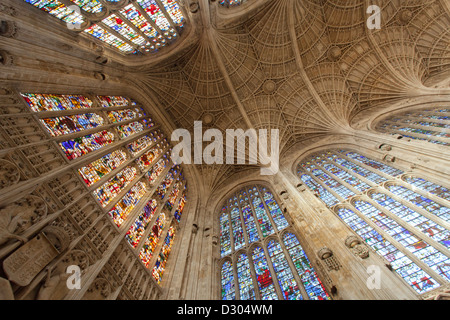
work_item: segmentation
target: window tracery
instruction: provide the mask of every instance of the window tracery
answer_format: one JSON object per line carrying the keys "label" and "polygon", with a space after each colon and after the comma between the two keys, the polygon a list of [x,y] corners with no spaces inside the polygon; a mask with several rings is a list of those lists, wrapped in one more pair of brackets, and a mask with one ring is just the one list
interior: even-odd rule
{"label": "window tracery", "polygon": [[[300,162],[297,172],[298,177],[330,208],[377,253],[385,258],[396,272],[419,294],[432,290],[450,281],[450,255],[448,249],[450,238],[448,227],[450,209],[448,205],[449,195],[448,189],[419,177],[408,174],[397,168],[350,150],[332,150],[315,154]],[[313,172],[318,168],[322,171],[320,176]],[[342,192],[343,185],[349,192]]]}
{"label": "window tracery", "polygon": [[[231,196],[225,203],[219,216],[221,257],[226,259],[221,268],[222,299],[230,299],[253,300],[258,299],[269,300],[284,299],[288,300],[311,299],[331,299],[318,277],[296,237],[292,232],[285,232],[289,225],[274,196],[265,186],[255,185],[243,188]],[[233,272],[238,276],[235,280]]]}

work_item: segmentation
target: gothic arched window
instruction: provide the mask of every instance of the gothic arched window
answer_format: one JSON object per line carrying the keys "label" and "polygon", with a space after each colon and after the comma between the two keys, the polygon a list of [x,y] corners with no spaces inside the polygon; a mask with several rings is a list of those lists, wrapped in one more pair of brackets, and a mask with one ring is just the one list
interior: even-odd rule
{"label": "gothic arched window", "polygon": [[402,113],[380,122],[377,126],[378,131],[391,134],[397,134],[412,139],[425,141],[440,145],[446,146],[450,146],[450,135],[449,131],[450,125],[450,109],[444,108],[431,108],[427,109],[405,112]]}
{"label": "gothic arched window", "polygon": [[70,29],[82,29],[92,16],[99,16],[109,8],[113,12],[99,21],[94,21],[84,29],[84,33],[94,37],[108,45],[124,53],[141,53],[154,52],[177,39],[185,23],[185,18],[176,0],[138,0],[132,3],[110,0],[104,1],[94,0],[90,1],[70,0],[61,1],[55,0],[42,1],[38,0],[23,0],[34,6],[67,23]]}
{"label": "gothic arched window", "polygon": [[225,203],[219,216],[221,256],[224,260],[221,266],[221,277],[222,299],[257,300],[255,299],[270,300],[282,299],[291,300],[309,299],[320,300],[330,298],[305,254],[295,234],[289,231],[289,225],[273,194],[265,186],[255,185],[243,188],[231,196]]}
{"label": "gothic arched window", "polygon": [[298,165],[298,177],[331,209],[376,252],[387,260],[395,271],[419,294],[423,293],[450,282],[450,232],[449,228],[450,216],[450,193],[448,189],[435,183],[413,175],[406,174],[401,170],[381,162],[368,158],[361,154],[347,150],[333,150],[312,155]]}
{"label": "gothic arched window", "polygon": [[[41,124],[44,131],[48,132],[48,138],[58,144],[68,163],[73,163],[76,172],[98,204],[119,230],[129,230],[125,233],[125,239],[140,258],[143,264],[151,270],[156,282],[161,282],[186,201],[186,183],[179,166],[172,163],[169,157],[171,150],[166,138],[159,128],[137,103],[123,96],[104,96],[88,97],[80,95],[24,94],[22,96]],[[109,140],[103,139],[108,134]]]}

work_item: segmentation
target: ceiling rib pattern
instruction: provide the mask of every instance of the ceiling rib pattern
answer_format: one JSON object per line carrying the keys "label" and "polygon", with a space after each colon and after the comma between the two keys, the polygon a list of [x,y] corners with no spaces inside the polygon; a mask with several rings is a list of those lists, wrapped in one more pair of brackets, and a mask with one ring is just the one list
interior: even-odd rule
{"label": "ceiling rib pattern", "polygon": [[[207,114],[212,116],[213,122],[208,126],[221,129],[280,129],[281,154],[298,142],[332,133],[342,132],[360,112],[376,108],[383,104],[433,91],[424,84],[429,79],[443,72],[448,72],[450,62],[449,9],[444,0],[427,1],[399,0],[383,2],[381,30],[370,30],[366,27],[368,0],[307,0],[301,1],[275,0],[267,3],[245,21],[238,24],[220,23],[229,27],[218,30],[208,24],[196,43],[189,50],[174,61],[149,68],[141,77],[143,85],[152,90],[178,127],[192,129],[194,120],[200,120]],[[217,166],[198,166],[212,188],[217,187],[230,173],[243,171],[245,167],[221,165]],[[208,1],[201,1],[200,6],[209,6]]]}

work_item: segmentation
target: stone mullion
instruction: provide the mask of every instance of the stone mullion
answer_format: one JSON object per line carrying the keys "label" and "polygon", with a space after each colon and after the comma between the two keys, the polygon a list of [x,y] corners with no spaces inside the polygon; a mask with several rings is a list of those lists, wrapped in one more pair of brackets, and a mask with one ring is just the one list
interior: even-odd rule
{"label": "stone mullion", "polygon": [[270,222],[271,222],[273,228],[275,233],[278,233],[282,230],[278,230],[278,228],[274,220],[266,203],[265,202],[263,195],[263,194],[258,186],[257,188],[258,194],[260,198]]}
{"label": "stone mullion", "polygon": [[[413,176],[414,177],[418,177],[414,174],[403,174],[398,181],[396,179],[396,183],[403,186],[412,191],[419,194],[424,196],[442,205],[450,208],[450,200],[443,198],[436,194],[434,194],[423,189],[415,186],[403,180],[403,177]],[[430,181],[426,179],[425,179],[423,180]]]}
{"label": "stone mullion", "polygon": [[255,208],[254,209],[253,200],[251,196],[250,197],[250,192],[248,188],[245,189],[245,190],[248,196],[248,203],[250,207],[251,211],[253,215],[254,221],[259,237],[260,241],[263,241],[264,237],[258,219]]}
{"label": "stone mullion", "polygon": [[[385,186],[380,193],[384,193],[394,200],[414,211],[426,218],[432,221],[450,231],[450,224],[447,222],[436,216],[424,209],[420,207],[415,205],[391,192]],[[417,230],[419,233],[428,239],[427,242],[433,242],[435,247],[437,245],[439,250],[445,254],[450,257],[450,252],[446,254],[445,251],[449,250],[443,246],[436,241],[428,237],[428,236],[418,229]],[[404,221],[393,214],[395,220],[399,219],[400,221]],[[411,228],[417,228],[412,226],[411,226]],[[408,224],[405,220],[404,223]],[[375,203],[377,201],[373,200]]]}
{"label": "stone mullion", "polygon": [[338,151],[338,155],[346,160],[371,172],[375,173],[380,176],[385,178],[387,180],[392,180],[397,178],[388,174],[381,170],[376,169],[364,163],[358,161],[349,157],[343,153],[339,152]]}
{"label": "stone mullion", "polygon": [[333,179],[354,193],[354,195],[356,195],[362,193],[362,192],[358,190],[339,177],[337,176],[333,173],[317,163],[314,164]]}
{"label": "stone mullion", "polygon": [[131,46],[134,50],[138,50],[137,47],[140,46],[136,44],[130,40],[126,38],[118,32],[113,29],[104,23],[102,22],[98,22],[97,24],[102,28],[119,39],[125,43],[126,43]]}
{"label": "stone mullion", "polygon": [[[143,234],[139,242],[137,247],[135,248],[135,252],[139,254],[139,253],[143,246],[146,240],[149,236],[152,231],[151,227],[155,224],[157,219],[160,215],[167,200],[163,201],[159,204],[159,202],[154,196],[154,194],[159,186],[162,182],[170,170],[172,166],[168,166],[167,170],[163,171],[158,179],[158,183],[154,186],[153,190],[149,193],[149,197],[146,202],[147,202],[151,199],[155,199],[157,202],[158,203],[157,208],[152,218],[145,229]],[[171,218],[166,215],[165,220],[166,218],[166,221]],[[155,249],[152,255],[153,255],[156,250],[156,247]],[[175,178],[174,181],[175,183]],[[168,191],[169,193],[169,188]]]}
{"label": "stone mullion", "polygon": [[[169,149],[169,147],[167,147],[153,160],[151,165],[143,171],[139,167],[136,163],[136,160],[140,158],[144,154],[152,150],[157,144],[161,142],[164,138],[160,138],[157,142],[155,142],[142,151],[136,155],[127,154],[128,158],[125,162],[115,169],[105,175],[99,180],[87,188],[92,191],[103,185],[106,182],[124,169],[129,166],[134,166],[139,171],[144,174],[150,170],[164,155]],[[123,148],[122,151],[124,150],[127,151],[126,148]],[[116,150],[122,149],[120,147]]]}
{"label": "stone mullion", "polygon": [[[391,212],[386,208],[377,203],[377,202],[368,196],[363,195],[361,200],[367,202],[381,212],[394,221],[399,225],[410,232],[413,235],[417,237],[422,240],[425,240],[429,245],[434,244],[432,246],[436,245],[442,246],[422,233],[421,231],[410,225],[406,222]],[[423,262],[418,258],[403,245],[395,240],[392,236],[391,238],[402,246],[397,248],[404,248],[404,250],[400,250],[405,254],[409,253],[408,257],[415,262],[424,270],[428,273],[441,284],[443,284],[447,282],[443,277],[438,274],[430,267],[424,262]],[[378,232],[386,237],[389,236],[386,231]],[[450,253],[446,249],[443,253],[444,254],[450,257]],[[413,257],[417,260],[414,260],[410,257]],[[388,241],[392,243],[390,239]],[[447,251],[447,253],[444,252]]]}
{"label": "stone mullion", "polygon": [[[434,131],[440,133],[447,133],[445,132],[449,129],[435,126],[428,126],[419,124],[411,123],[414,122],[428,122],[438,124],[450,124],[450,121],[442,120],[431,119],[427,119],[415,117],[408,117],[406,118],[402,118],[398,121],[388,120],[384,122],[387,123],[392,126],[393,125],[399,125],[399,124],[405,127],[409,127],[415,129],[421,129],[430,131]],[[409,123],[408,120],[412,120]]]}
{"label": "stone mullion", "polygon": [[273,262],[269,254],[266,243],[262,243],[264,244],[260,247],[263,249],[266,261],[272,276],[272,281],[279,300],[285,300],[278,280],[278,276],[273,266]]}
{"label": "stone mullion", "polygon": [[[368,218],[361,212],[353,206],[352,206],[351,210],[356,214],[363,220],[373,229],[378,233],[383,236],[386,240],[405,255],[413,262],[423,270],[426,272],[442,285],[447,282],[439,275],[427,265],[423,262],[410,251],[395,239],[388,234],[370,219]],[[360,196],[361,200],[368,202],[372,204],[371,199],[364,196]]]}
{"label": "stone mullion", "polygon": [[[163,32],[156,24],[153,20],[147,13],[144,8],[142,8],[139,4],[133,3],[134,6],[136,10],[140,12],[143,17],[155,30],[159,35],[164,36],[163,33]],[[156,34],[155,38],[155,40],[157,36]],[[148,39],[148,36],[147,37]]]}
{"label": "stone mullion", "polygon": [[[351,169],[347,168],[336,162],[332,162],[331,160],[327,160],[324,162],[335,165],[337,167],[350,175],[351,175],[367,184],[371,187],[375,187],[379,185],[356,172],[352,171]],[[363,193],[359,191],[358,191],[358,193]]]}
{"label": "stone mullion", "polygon": [[155,0],[163,14],[166,18],[170,25],[174,30],[177,30],[177,28],[171,17],[167,11],[166,11],[165,7],[162,2],[161,0]]}
{"label": "stone mullion", "polygon": [[251,256],[251,251],[250,253],[246,252],[246,255],[249,263],[250,271],[252,279],[252,284],[255,291],[255,299],[257,300],[261,300],[261,295],[258,284],[255,268],[252,257]]}
{"label": "stone mullion", "polygon": [[142,44],[141,46],[147,46],[145,45],[149,43],[149,37],[144,33],[136,26],[126,17],[119,11],[115,12],[115,14],[123,20],[129,27],[146,41],[146,44]]}
{"label": "stone mullion", "polygon": [[[327,186],[323,181],[319,179],[314,175],[313,175],[311,171],[302,171],[302,174],[306,174],[308,175],[317,183],[330,193],[341,203],[345,201],[340,195],[335,192],[333,188]],[[314,193],[314,190],[310,189],[313,193]],[[303,183],[307,186],[307,185],[304,181]]]}
{"label": "stone mullion", "polygon": [[239,200],[239,196],[237,196],[237,206],[239,211],[239,215],[241,219],[241,224],[243,232],[246,245],[247,246],[251,245],[250,244],[250,241],[248,236],[244,218],[242,208],[240,204],[241,204]]}
{"label": "stone mullion", "polygon": [[[282,251],[285,256],[286,261],[287,261],[295,280],[297,283],[302,295],[305,301],[306,300],[310,300],[309,296],[306,290],[295,266],[292,260],[292,258],[288,250],[287,249],[285,244],[281,236],[280,236],[278,241],[282,249]],[[297,235],[295,235],[297,238],[298,239]]]}

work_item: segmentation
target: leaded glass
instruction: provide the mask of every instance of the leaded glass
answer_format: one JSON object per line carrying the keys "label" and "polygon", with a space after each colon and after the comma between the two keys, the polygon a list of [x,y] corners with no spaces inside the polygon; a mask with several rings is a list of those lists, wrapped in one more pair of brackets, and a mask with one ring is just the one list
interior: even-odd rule
{"label": "leaded glass", "polygon": [[171,225],[166,236],[162,247],[152,272],[153,276],[159,285],[161,283],[169,255],[171,251],[173,243],[176,233],[176,229],[174,225]]}
{"label": "leaded glass", "polygon": [[148,225],[150,221],[153,217],[157,209],[157,201],[153,199],[147,202],[147,203],[138,216],[133,224],[132,224],[125,237],[130,244],[135,248],[136,248]]}
{"label": "leaded glass", "polygon": [[278,299],[270,270],[265,256],[264,251],[261,247],[258,247],[253,250],[252,255],[253,264],[255,268],[256,276],[258,285],[262,300],[276,300]]}
{"label": "leaded glass", "polygon": [[238,259],[236,264],[238,284],[239,288],[240,300],[255,300],[255,292],[252,278],[250,270],[250,266],[248,258],[246,254],[241,254]]}
{"label": "leaded glass", "polygon": [[302,284],[311,300],[329,300],[331,299],[317,275],[306,255],[297,238],[294,234],[290,233],[286,233],[283,237],[283,241],[301,280]]}
{"label": "leaded glass", "polygon": [[65,153],[67,158],[71,160],[78,158],[86,154],[99,149],[105,146],[114,142],[115,138],[113,133],[104,129],[103,131],[85,136],[72,139],[59,143],[60,146]]}
{"label": "leaded glass", "polygon": [[21,95],[25,101],[30,107],[34,112],[49,111],[56,111],[69,110],[91,108],[93,103],[90,99],[84,96],[80,95],[63,95],[45,94],[41,94],[21,93]]}
{"label": "leaded glass", "polygon": [[100,187],[93,191],[94,196],[101,204],[104,207],[109,203],[128,185],[134,180],[137,174],[136,168],[132,167],[127,167],[119,172]]}
{"label": "leaded glass", "polygon": [[105,175],[117,168],[127,160],[127,156],[125,152],[121,150],[118,150],[106,155],[95,161],[85,166],[81,167],[78,171],[88,186],[90,186],[101,179]]}
{"label": "leaded glass", "polygon": [[221,272],[221,280],[222,296],[222,300],[235,300],[236,296],[235,295],[235,287],[234,280],[233,267],[231,262],[227,261],[222,265]]}
{"label": "leaded glass", "polygon": [[50,134],[55,137],[82,131],[95,128],[104,124],[104,119],[96,113],[88,113],[84,114],[64,116],[49,118],[40,119],[40,121]]}
{"label": "leaded glass", "polygon": [[150,266],[151,259],[153,255],[162,233],[163,229],[165,225],[166,218],[165,213],[161,212],[152,227],[149,235],[143,245],[139,255],[141,260],[147,268]]}
{"label": "leaded glass", "polygon": [[125,195],[108,213],[111,217],[116,225],[120,227],[127,218],[130,213],[135,207],[139,202],[146,192],[148,187],[140,181],[131,187],[131,188]]}

